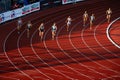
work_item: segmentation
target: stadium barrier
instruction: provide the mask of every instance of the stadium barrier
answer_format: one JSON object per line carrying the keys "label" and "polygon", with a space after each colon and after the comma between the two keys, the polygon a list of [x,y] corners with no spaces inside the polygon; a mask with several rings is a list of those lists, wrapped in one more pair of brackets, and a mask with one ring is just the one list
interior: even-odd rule
{"label": "stadium barrier", "polygon": [[38,2],[24,6],[21,8],[20,8],[13,10],[5,12],[0,14],[0,24],[13,19],[20,17],[33,12],[40,10],[40,2]]}
{"label": "stadium barrier", "polygon": [[80,1],[85,1],[83,0],[62,0],[62,4],[66,4],[79,2]]}

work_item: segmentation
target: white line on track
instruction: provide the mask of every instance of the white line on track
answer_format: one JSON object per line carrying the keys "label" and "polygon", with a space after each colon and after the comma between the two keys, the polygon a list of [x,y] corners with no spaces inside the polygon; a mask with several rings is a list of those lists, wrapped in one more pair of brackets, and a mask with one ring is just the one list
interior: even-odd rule
{"label": "white line on track", "polygon": [[[108,52],[112,54],[110,55],[113,55],[119,58],[119,56],[118,56],[109,50],[104,47],[98,40],[96,36],[97,29],[100,25],[100,24],[96,26],[94,30],[94,38],[96,41],[100,46],[102,48]],[[120,66],[120,64],[118,64],[114,62],[109,60],[109,62],[110,62],[118,66]]]}
{"label": "white line on track", "polygon": [[[40,70],[33,66],[35,66],[29,63],[29,61],[27,59],[25,59],[25,57],[22,54],[19,47],[19,42],[18,42],[17,46],[18,45],[18,50],[23,59],[32,67],[40,73],[52,80],[53,80],[51,77],[48,76],[45,74],[43,72],[39,71]],[[38,55],[35,54],[36,56],[39,57]],[[33,25],[39,22],[34,23]],[[25,32],[25,29],[22,34]],[[31,41],[32,41],[32,38],[31,38]],[[37,29],[36,31],[39,30]],[[33,37],[33,35],[32,36]],[[31,44],[30,45],[31,46]],[[32,50],[34,52],[34,51]],[[42,61],[43,62],[43,60]],[[50,22],[50,21],[49,21]],[[21,36],[21,35],[20,35]],[[20,38],[19,38],[20,39]],[[18,40],[19,41],[19,40]],[[41,60],[41,59],[40,59]],[[47,64],[47,63],[46,64]]]}
{"label": "white line on track", "polygon": [[[69,34],[69,41],[73,48],[79,53],[83,56],[90,60],[90,61],[94,61],[92,60],[88,57],[83,54],[83,53],[78,50],[77,49],[73,44],[70,38],[71,36],[71,34],[72,30],[80,23],[78,23],[73,27],[72,28]],[[87,68],[96,73],[100,74],[104,76],[107,76],[105,74],[98,72],[93,69],[92,69],[89,67],[82,64],[81,66],[83,66]]]}
{"label": "white line on track", "polygon": [[[32,67],[37,71],[47,77],[49,77],[47,75],[42,72],[33,65],[24,57],[22,52],[21,52],[19,44],[20,44],[20,39],[25,31],[24,29],[24,32],[22,32],[17,41],[18,53],[19,51],[20,55],[25,62],[30,66]],[[34,79],[33,78],[33,80],[34,80]]]}
{"label": "white line on track", "polygon": [[65,65],[65,64],[64,63],[64,65]]}
{"label": "white line on track", "polygon": [[[76,48],[71,40],[71,33],[74,28],[75,27],[80,23],[77,23],[71,30],[69,34],[69,41],[73,48],[84,57],[89,60],[92,61],[94,61],[88,57],[81,52]],[[97,73],[101,75],[106,76],[106,75],[97,71],[96,71],[93,69],[83,64],[81,64],[78,62],[81,66],[83,66],[88,69],[95,73]]]}
{"label": "white line on track", "polygon": [[[58,37],[56,37],[57,44],[61,51],[70,58],[74,61],[78,63],[80,62],[78,62],[73,58],[69,55],[68,54],[68,53],[64,51],[65,50],[61,48],[63,47],[60,46],[59,40],[58,42]],[[78,71],[73,68],[69,67],[72,69],[77,73],[90,79],[93,80],[93,77],[86,75]],[[65,24],[64,26],[60,28],[56,36],[58,36],[63,27],[65,27]],[[77,18],[73,19],[75,20],[79,18],[78,16]]]}
{"label": "white line on track", "polygon": [[[5,55],[8,60],[15,68],[16,69],[19,71],[32,80],[33,80],[33,78],[18,68],[10,59],[7,54],[6,49],[6,42],[11,34],[17,29],[15,27],[6,37],[4,41],[3,48]],[[33,19],[39,18],[37,17]],[[23,33],[25,31],[24,29]],[[23,24],[25,24],[24,22]]]}
{"label": "white line on track", "polygon": [[[76,61],[76,60],[67,54],[66,53],[60,46],[59,43],[57,43],[60,49],[68,56],[74,61]],[[79,63],[78,61],[77,63]],[[58,42],[58,41],[57,40],[57,42]]]}
{"label": "white line on track", "polygon": [[[82,36],[82,40],[87,47],[93,52],[97,55],[105,59],[107,58],[105,58],[101,55],[99,54],[91,48],[89,46],[84,39],[83,35],[85,30],[85,27],[82,31],[81,36]],[[110,71],[117,73],[119,73],[119,72],[109,68],[101,64],[97,63],[99,65],[103,67],[104,68],[105,68]],[[110,61],[110,62],[112,61],[108,60],[106,61]]]}
{"label": "white line on track", "polygon": [[6,42],[11,34],[16,30],[16,28],[12,30],[6,37],[4,41],[3,48],[5,55],[8,60],[15,68],[16,69],[22,73],[23,74],[30,79],[32,79],[32,77],[31,77],[27,74],[22,71],[12,62],[7,54],[6,49]]}
{"label": "white line on track", "polygon": [[[66,75],[62,73],[58,70],[57,70],[49,65],[40,58],[36,53],[33,47],[32,43],[32,39],[35,34],[37,31],[37,29],[33,34],[31,40],[30,44],[31,42],[31,45],[30,45],[35,55],[44,63],[54,70],[66,77],[70,79],[73,79],[71,78]],[[46,34],[49,30],[50,28],[51,30],[51,26],[46,32]],[[59,22],[62,21],[61,19]],[[52,21],[54,20],[53,18]],[[48,23],[51,21],[47,22]],[[69,14],[68,12],[67,14]],[[61,17],[60,15],[59,17]],[[58,18],[58,17],[57,16],[57,18]],[[56,19],[56,18],[55,17],[55,19]],[[45,38],[44,37],[44,39],[45,39]]]}
{"label": "white line on track", "polygon": [[[17,40],[18,51],[22,57],[26,62],[27,63],[36,70],[40,73],[52,80],[54,80],[48,76],[40,71],[38,69],[28,62],[27,58],[26,60],[25,58],[22,54],[21,50],[20,52],[19,43],[20,37],[22,36],[25,31],[26,30],[24,30],[19,37],[18,42]],[[33,24],[39,23],[37,22]],[[49,22],[50,22],[50,21],[49,20]],[[37,55],[37,57],[38,57],[38,56]]]}
{"label": "white line on track", "polygon": [[112,26],[113,23],[120,19],[120,17],[117,18],[110,23],[107,28],[106,31],[107,36],[110,42],[115,46],[120,49],[120,46],[117,44],[111,39],[109,31]]}
{"label": "white line on track", "polygon": [[[51,28],[49,28],[49,29],[46,33],[44,37],[44,41],[43,41],[45,48],[49,54],[59,62],[66,66],[68,66],[66,67],[71,69],[71,67],[69,67],[69,66],[65,64],[54,56],[47,47],[45,40],[47,34],[50,29],[51,31]],[[74,79],[62,73],[58,70],[56,71],[58,72],[62,75],[69,79],[74,80]]]}

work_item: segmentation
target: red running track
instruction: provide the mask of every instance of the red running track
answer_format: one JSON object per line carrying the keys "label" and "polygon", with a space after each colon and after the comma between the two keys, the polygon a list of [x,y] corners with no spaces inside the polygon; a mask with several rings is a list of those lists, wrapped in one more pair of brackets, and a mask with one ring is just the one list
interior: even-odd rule
{"label": "red running track", "polygon": [[[26,16],[22,18],[24,22],[20,35],[17,34],[16,27],[16,20],[11,21],[4,24],[0,25],[1,29],[0,30],[1,34],[0,35],[0,44],[1,42],[0,51],[0,80],[119,80],[120,78],[120,50],[109,41],[106,34],[106,30],[109,24],[106,21],[105,16],[105,12],[110,6],[113,11],[112,17],[112,21],[113,20],[120,16],[120,11],[118,7],[120,3],[115,1],[116,0],[102,0],[98,1],[99,0],[95,1],[88,1],[80,3],[67,5],[62,6],[39,12],[34,13]],[[95,13],[96,19],[92,30],[89,30],[89,24],[87,24],[84,28],[82,25],[82,15],[86,9],[89,13],[89,16],[91,13]],[[45,22],[45,28],[44,41],[40,43],[40,39],[38,35],[38,31],[37,29],[39,25],[41,22]],[[50,28],[53,22],[56,22],[58,26],[58,29],[55,40],[51,40],[51,32]],[[31,29],[30,35],[30,39],[26,38],[26,32],[25,28],[27,21],[27,20],[31,20],[33,24],[32,31]],[[69,32],[66,32],[65,25],[65,19],[70,15],[73,19],[73,21],[71,26]],[[114,36],[113,33],[114,32],[118,31],[118,29],[113,29],[114,27],[113,26],[110,32],[111,36]],[[119,24],[119,21],[115,23],[112,25],[116,25]],[[115,36],[115,42],[117,40]],[[119,32],[116,34],[119,35]]]}

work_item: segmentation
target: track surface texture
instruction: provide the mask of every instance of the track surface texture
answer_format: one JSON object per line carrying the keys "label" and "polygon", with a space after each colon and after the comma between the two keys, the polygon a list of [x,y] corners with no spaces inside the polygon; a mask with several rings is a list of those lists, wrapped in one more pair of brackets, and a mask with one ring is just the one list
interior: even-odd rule
{"label": "track surface texture", "polygon": [[[120,48],[116,47],[108,38],[109,37],[116,45],[120,46],[120,19],[116,20],[110,27],[108,31],[109,35],[109,36],[106,35],[107,31],[106,31],[110,24],[111,23],[107,23],[105,11],[110,7],[111,8],[113,12],[111,20],[112,23],[115,19],[120,17],[120,1],[118,0],[89,0],[80,3],[72,4],[65,5],[57,7],[42,11],[39,11],[26,16],[22,17],[24,24],[22,27],[21,32],[19,35],[17,34],[16,25],[17,20],[10,21],[6,23],[0,25],[0,80],[120,80]],[[93,13],[94,13],[96,18],[94,24],[91,31],[89,28],[89,21],[88,21],[86,26],[83,26],[82,15],[86,9],[89,15],[89,16]],[[40,40],[40,38],[38,34],[38,28],[41,22],[45,22],[45,28],[44,39],[42,43]],[[56,22],[58,27],[55,40],[51,40],[51,25],[54,23],[52,22]],[[32,28],[30,32],[30,38],[27,38],[25,26],[26,27],[27,20],[31,20],[32,24],[33,24]],[[70,15],[72,19],[73,19],[72,24],[68,32],[66,30],[66,26],[65,22],[66,18]]]}

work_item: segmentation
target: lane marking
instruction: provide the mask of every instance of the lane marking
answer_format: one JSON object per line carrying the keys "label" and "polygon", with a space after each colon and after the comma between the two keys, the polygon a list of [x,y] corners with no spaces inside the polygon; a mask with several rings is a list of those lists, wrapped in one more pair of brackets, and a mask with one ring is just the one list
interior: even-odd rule
{"label": "lane marking", "polygon": [[119,21],[120,17],[117,18],[110,23],[107,28],[106,33],[109,40],[113,45],[120,49],[120,46],[115,42],[114,42],[110,36],[110,35],[109,31],[113,23],[115,23],[118,19]]}

